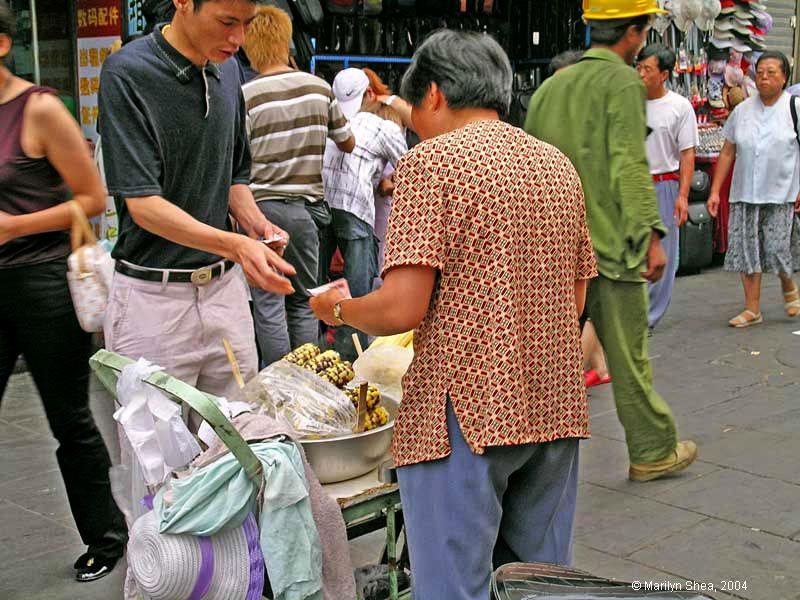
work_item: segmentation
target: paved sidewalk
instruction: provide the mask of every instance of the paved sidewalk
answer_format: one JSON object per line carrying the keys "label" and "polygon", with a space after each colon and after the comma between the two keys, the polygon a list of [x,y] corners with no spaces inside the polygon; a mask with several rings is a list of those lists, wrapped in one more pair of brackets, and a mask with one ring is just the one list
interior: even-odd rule
{"label": "paved sidewalk", "polygon": [[[800,329],[800,321],[784,318],[778,280],[764,278],[764,324],[743,330],[727,328],[727,320],[741,309],[742,295],[738,277],[721,271],[677,279],[674,304],[650,341],[657,388],[668,399],[676,415],[682,437],[693,437],[700,447],[700,460],[686,473],[671,479],[641,484],[628,482],[625,438],[614,411],[610,385],[592,389],[590,398],[593,438],[582,445],[579,505],[575,533],[575,565],[596,574],[634,580],[660,582],[735,582],[731,593],[715,593],[715,597],[761,600],[800,600],[800,423],[800,336],[791,333]],[[111,576],[90,584],[73,582],[71,564],[83,549],[70,516],[54,455],[54,445],[29,375],[14,375],[0,410],[0,556],[0,598],[6,600],[109,600],[119,598],[124,564],[117,567]],[[379,535],[352,546],[355,563],[362,564],[376,555]],[[93,405],[104,433],[109,431],[110,410],[103,394],[94,393]]]}

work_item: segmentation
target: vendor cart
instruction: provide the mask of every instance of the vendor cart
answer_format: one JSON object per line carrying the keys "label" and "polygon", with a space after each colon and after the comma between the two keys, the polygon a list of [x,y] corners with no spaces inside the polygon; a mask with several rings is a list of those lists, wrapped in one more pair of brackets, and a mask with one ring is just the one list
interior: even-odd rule
{"label": "vendor cart", "polygon": [[390,600],[411,600],[410,590],[398,590],[398,570],[407,565],[407,560],[398,561],[397,548],[397,541],[402,528],[402,509],[398,483],[382,483],[379,479],[379,469],[363,476],[349,481],[324,485],[323,490],[336,499],[342,511],[348,534],[348,539],[353,539],[374,531],[386,528],[386,544],[382,559],[389,566],[389,578]]}
{"label": "vendor cart", "polygon": [[[402,512],[399,489],[396,483],[379,481],[379,471],[375,470],[368,474],[352,480],[323,486],[324,490],[335,499],[341,508],[349,540],[382,529],[386,530],[386,544],[382,559],[388,566],[390,600],[406,600],[410,598],[410,590],[398,590],[398,570],[397,541],[402,525]],[[221,437],[240,437],[228,420],[218,408],[213,396],[203,393],[163,372],[155,372],[144,381],[158,388],[178,403],[186,403],[199,412]],[[116,400],[117,380],[123,367],[133,360],[105,350],[100,350],[90,360],[90,365],[103,385]],[[230,449],[251,479],[261,479],[261,466],[257,458],[244,446],[234,444]]]}

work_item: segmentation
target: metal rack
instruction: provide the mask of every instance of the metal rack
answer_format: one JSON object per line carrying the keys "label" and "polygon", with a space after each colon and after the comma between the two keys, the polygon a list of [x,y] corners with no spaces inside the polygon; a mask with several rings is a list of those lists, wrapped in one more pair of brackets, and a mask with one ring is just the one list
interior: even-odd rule
{"label": "metal rack", "polygon": [[344,68],[349,68],[351,62],[366,62],[380,64],[411,64],[411,57],[394,57],[359,55],[349,55],[322,54],[313,56],[310,63],[311,73],[316,73],[316,62],[342,62]]}

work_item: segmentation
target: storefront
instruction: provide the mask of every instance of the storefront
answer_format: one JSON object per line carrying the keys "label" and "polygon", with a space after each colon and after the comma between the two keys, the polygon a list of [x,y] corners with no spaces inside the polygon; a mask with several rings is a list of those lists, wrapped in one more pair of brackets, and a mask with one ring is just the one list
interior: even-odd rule
{"label": "storefront", "polygon": [[10,0],[9,4],[17,19],[17,33],[14,38],[13,52],[6,64],[14,74],[37,84],[55,89],[62,100],[80,123],[85,136],[90,141],[96,141],[97,100],[100,66],[111,51],[113,43],[120,38],[122,16],[118,0]]}
{"label": "storefront", "polygon": [[75,0],[10,0],[9,4],[17,19],[17,33],[14,40],[12,53],[6,64],[14,74],[38,84],[56,89],[62,99],[72,112],[77,115],[78,102],[75,51],[75,31],[74,12]]}

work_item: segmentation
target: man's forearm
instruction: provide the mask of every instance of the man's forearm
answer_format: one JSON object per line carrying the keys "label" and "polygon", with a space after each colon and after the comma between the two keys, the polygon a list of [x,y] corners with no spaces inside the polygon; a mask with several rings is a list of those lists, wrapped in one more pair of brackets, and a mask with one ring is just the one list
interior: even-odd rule
{"label": "man's forearm", "polygon": [[694,147],[680,152],[680,165],[679,170],[680,176],[679,191],[678,196],[684,198],[688,198],[695,164],[695,152]]}
{"label": "man's forearm", "polygon": [[142,228],[154,234],[178,244],[232,259],[238,235],[215,228],[199,221],[175,205],[160,196],[149,196],[126,199],[126,205],[134,221]]}
{"label": "man's forearm", "polygon": [[[252,237],[257,237],[262,234],[260,230],[263,229],[263,222],[265,218],[263,214],[258,207],[248,186],[243,184],[235,184],[230,188],[229,197],[229,210],[240,226]],[[262,224],[260,227],[255,224]]]}

